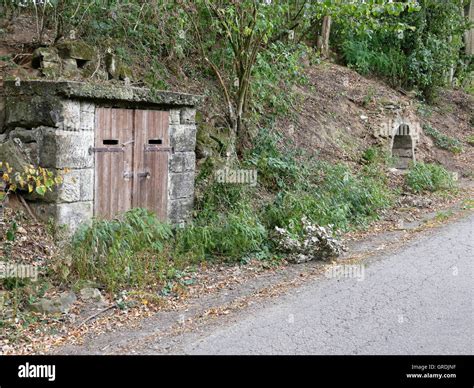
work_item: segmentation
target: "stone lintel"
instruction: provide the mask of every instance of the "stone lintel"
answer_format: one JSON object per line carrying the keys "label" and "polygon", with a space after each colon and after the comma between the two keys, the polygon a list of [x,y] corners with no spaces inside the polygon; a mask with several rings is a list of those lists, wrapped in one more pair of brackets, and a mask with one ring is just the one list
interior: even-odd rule
{"label": "stone lintel", "polygon": [[74,81],[55,81],[35,80],[21,81],[19,86],[16,86],[14,80],[6,80],[4,84],[6,96],[14,96],[51,95],[58,96],[69,99],[89,100],[130,103],[131,105],[140,104],[152,105],[165,107],[176,106],[185,106],[192,107],[200,104],[203,100],[203,96],[196,95],[185,93],[165,91],[158,91],[144,88],[116,85],[80,82]]}

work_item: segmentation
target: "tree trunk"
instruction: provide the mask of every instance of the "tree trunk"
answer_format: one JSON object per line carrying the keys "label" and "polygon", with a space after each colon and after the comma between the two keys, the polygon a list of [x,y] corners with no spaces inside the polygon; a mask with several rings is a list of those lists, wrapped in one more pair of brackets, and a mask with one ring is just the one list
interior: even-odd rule
{"label": "tree trunk", "polygon": [[[470,56],[474,55],[474,28],[473,26],[470,30],[466,31],[465,35],[465,39],[466,55]],[[470,22],[474,22],[474,0],[471,0],[470,5],[467,11],[468,12],[469,20]]]}
{"label": "tree trunk", "polygon": [[322,25],[321,34],[318,38],[317,47],[320,53],[323,58],[328,58],[329,56],[329,41],[332,21],[331,16],[324,16],[323,19]]}
{"label": "tree trunk", "polygon": [[[454,80],[455,68],[455,64],[451,64],[450,68],[447,75],[447,83],[449,86],[453,86]],[[449,36],[448,40],[451,45],[452,40],[452,36]]]}

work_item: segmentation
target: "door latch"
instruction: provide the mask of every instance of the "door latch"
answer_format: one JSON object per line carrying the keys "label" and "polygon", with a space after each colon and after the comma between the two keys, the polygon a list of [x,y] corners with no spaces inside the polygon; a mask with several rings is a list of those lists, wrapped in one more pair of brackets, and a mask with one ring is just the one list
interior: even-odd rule
{"label": "door latch", "polygon": [[139,172],[141,173],[137,173],[137,177],[142,178],[144,178],[149,179],[151,175],[150,172]]}

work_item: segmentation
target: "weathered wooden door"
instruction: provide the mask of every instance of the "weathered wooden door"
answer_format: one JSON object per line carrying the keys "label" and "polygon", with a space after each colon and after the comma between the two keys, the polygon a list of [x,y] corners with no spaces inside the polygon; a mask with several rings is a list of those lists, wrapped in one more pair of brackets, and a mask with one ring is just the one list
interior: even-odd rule
{"label": "weathered wooden door", "polygon": [[170,148],[168,129],[169,116],[167,111],[136,110],[134,126],[135,130],[135,154],[134,161],[135,179],[133,193],[133,207],[143,207],[155,212],[160,219],[165,220],[167,215],[168,160]]}
{"label": "weathered wooden door", "polygon": [[133,144],[134,140],[133,121],[133,110],[125,109],[97,108],[96,113],[95,148],[95,192],[94,215],[103,218],[111,218],[120,213],[129,210],[132,204],[133,172]]}
{"label": "weathered wooden door", "polygon": [[97,108],[96,116],[95,146],[93,150],[95,154],[95,192],[94,215],[101,218],[111,218],[134,207],[143,207],[155,212],[160,219],[165,220],[167,213],[168,169],[168,156],[170,149],[168,127],[169,121],[168,112],[163,111],[104,108]]}

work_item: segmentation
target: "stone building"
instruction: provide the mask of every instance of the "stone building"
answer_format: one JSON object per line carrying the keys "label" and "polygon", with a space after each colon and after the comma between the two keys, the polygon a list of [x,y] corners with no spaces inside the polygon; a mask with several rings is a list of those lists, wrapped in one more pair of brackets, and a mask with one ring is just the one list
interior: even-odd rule
{"label": "stone building", "polygon": [[93,217],[111,218],[133,207],[145,207],[155,212],[161,219],[176,223],[187,221],[193,205],[194,189],[196,129],[195,120],[195,109],[201,98],[194,95],[170,92],[153,92],[147,89],[106,84],[91,84],[69,81],[5,81],[4,86],[4,112],[0,151],[0,160],[6,157],[7,151],[12,159],[18,154],[33,164],[55,170],[69,169],[60,188],[42,198],[29,198],[30,204],[37,216],[43,219],[53,219],[58,225],[65,224],[73,231],[80,223],[89,221]]}

